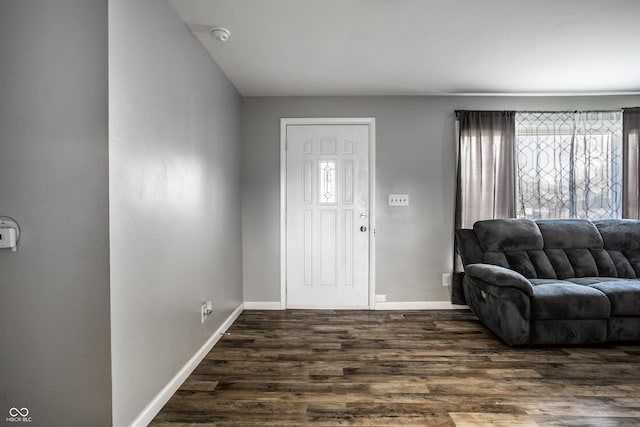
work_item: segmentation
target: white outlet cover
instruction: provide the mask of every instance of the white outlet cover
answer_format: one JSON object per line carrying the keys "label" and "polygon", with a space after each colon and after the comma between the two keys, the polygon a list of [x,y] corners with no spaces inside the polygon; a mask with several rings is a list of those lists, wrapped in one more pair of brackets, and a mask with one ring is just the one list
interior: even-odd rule
{"label": "white outlet cover", "polygon": [[450,287],[451,285],[452,278],[452,274],[450,273],[443,273],[442,276],[442,286],[445,287]]}
{"label": "white outlet cover", "polygon": [[200,313],[201,315],[201,324],[205,324],[204,323],[207,317],[207,302],[202,302],[201,305]]}

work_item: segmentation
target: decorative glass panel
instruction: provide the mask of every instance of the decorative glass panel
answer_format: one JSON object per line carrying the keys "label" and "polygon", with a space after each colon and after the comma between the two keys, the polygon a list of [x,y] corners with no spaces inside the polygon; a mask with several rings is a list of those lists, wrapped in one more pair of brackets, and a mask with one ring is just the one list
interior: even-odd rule
{"label": "decorative glass panel", "polygon": [[332,160],[320,160],[319,163],[319,204],[336,204],[336,162]]}

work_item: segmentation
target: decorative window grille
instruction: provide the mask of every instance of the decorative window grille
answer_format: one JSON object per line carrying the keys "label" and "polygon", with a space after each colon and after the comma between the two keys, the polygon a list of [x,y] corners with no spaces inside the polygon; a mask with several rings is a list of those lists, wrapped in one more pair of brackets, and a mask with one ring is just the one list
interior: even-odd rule
{"label": "decorative window grille", "polygon": [[618,111],[601,112],[530,112],[516,113],[516,211],[518,217],[534,219],[555,218],[576,218],[597,219],[621,218],[622,173],[622,113]]}

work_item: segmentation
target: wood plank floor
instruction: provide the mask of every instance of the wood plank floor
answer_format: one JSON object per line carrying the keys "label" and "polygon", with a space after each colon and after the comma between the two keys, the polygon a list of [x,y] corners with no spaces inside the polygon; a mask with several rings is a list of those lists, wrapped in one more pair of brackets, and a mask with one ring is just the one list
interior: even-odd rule
{"label": "wood plank floor", "polygon": [[416,311],[412,312],[287,310],[283,311],[245,311],[161,411],[151,425],[167,427],[202,425],[211,426],[426,426],[640,426],[640,344],[553,348],[509,348],[487,331],[469,311]]}

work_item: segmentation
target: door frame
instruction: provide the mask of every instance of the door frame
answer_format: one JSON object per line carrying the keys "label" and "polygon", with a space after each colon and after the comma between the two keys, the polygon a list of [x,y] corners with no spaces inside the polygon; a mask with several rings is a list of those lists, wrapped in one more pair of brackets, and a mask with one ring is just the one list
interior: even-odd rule
{"label": "door frame", "polygon": [[287,285],[286,281],[287,267],[287,226],[286,222],[287,208],[287,126],[292,125],[367,125],[369,129],[369,225],[370,232],[369,237],[369,299],[368,306],[370,310],[375,309],[375,211],[376,178],[375,167],[376,163],[375,140],[375,117],[356,117],[354,118],[281,118],[280,123],[280,199],[281,203],[280,210],[280,249],[281,264],[280,268],[281,286],[280,308],[283,310],[287,308]]}

